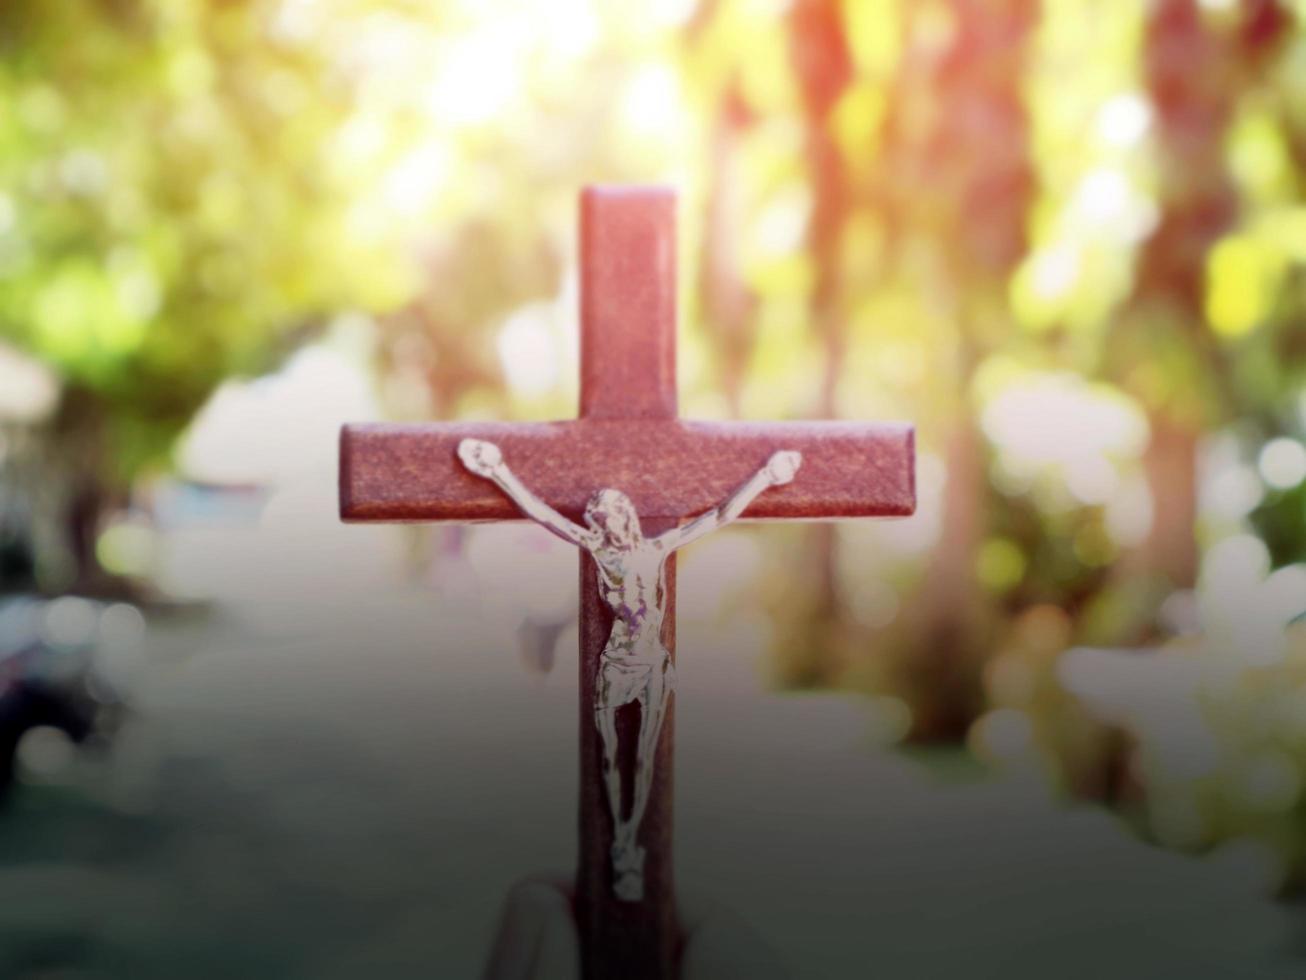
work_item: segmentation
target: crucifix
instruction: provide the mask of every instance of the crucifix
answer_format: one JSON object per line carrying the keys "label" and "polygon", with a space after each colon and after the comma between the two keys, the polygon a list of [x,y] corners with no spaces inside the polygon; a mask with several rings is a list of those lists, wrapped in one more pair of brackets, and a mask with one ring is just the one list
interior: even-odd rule
{"label": "crucifix", "polygon": [[581,197],[581,375],[579,419],[544,423],[363,424],[343,427],[340,445],[340,512],[346,522],[489,521],[532,519],[580,548],[580,842],[575,906],[587,980],[674,977],[678,945],[672,888],[671,805],[674,692],[676,548],[734,519],[823,519],[910,515],[915,505],[913,428],[906,424],[817,421],[767,423],[679,420],[675,374],[675,195],[662,188],[590,187]]}

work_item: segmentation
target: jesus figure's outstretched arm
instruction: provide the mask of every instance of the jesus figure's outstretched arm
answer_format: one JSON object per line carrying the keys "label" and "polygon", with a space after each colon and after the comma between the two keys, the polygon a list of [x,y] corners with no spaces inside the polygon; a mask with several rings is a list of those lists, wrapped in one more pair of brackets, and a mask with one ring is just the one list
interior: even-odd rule
{"label": "jesus figure's outstretched arm", "polygon": [[782,485],[791,482],[802,461],[801,453],[792,450],[775,452],[765,465],[760,469],[719,506],[708,511],[681,527],[671,529],[655,539],[669,550],[674,550],[737,519],[747,508],[757,496],[770,487]]}
{"label": "jesus figure's outstretched arm", "polygon": [[507,466],[498,447],[490,442],[471,438],[460,441],[457,451],[460,458],[469,471],[493,482],[505,492],[525,515],[559,537],[575,545],[589,548],[593,543],[594,533],[571,521],[533,494]]}

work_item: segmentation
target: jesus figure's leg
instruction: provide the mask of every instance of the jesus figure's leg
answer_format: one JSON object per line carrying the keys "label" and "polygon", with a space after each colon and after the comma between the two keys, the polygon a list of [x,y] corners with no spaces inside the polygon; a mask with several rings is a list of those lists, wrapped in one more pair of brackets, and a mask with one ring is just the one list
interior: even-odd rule
{"label": "jesus figure's leg", "polygon": [[642,897],[642,872],[643,856],[634,843],[636,823],[622,819],[621,775],[618,763],[618,735],[615,721],[616,708],[596,707],[595,718],[603,746],[603,774],[613,825],[613,842],[611,850],[615,893],[624,900],[635,901]]}
{"label": "jesus figure's leg", "polygon": [[[637,845],[636,839],[650,790],[654,756],[670,687],[675,681],[670,659],[663,650],[662,664],[605,658],[600,667],[595,703],[595,721],[603,745],[603,775],[613,822],[612,864],[616,896],[627,901],[637,901],[643,898],[644,850]],[[619,737],[616,724],[616,709],[633,701],[640,705],[641,712],[630,817],[622,819],[622,779],[618,759]]]}
{"label": "jesus figure's leg", "polygon": [[629,843],[632,848],[648,802],[654,770],[657,746],[669,698],[675,686],[675,672],[673,664],[668,654],[661,664],[649,671],[645,688],[638,699],[641,707],[639,738],[636,757],[634,790],[631,812],[628,822]]}
{"label": "jesus figure's leg", "polygon": [[617,756],[619,743],[615,720],[616,714],[616,707],[595,707],[595,721],[601,738],[603,753],[602,770],[606,791],[615,829],[614,833],[619,834],[621,825],[621,777]]}

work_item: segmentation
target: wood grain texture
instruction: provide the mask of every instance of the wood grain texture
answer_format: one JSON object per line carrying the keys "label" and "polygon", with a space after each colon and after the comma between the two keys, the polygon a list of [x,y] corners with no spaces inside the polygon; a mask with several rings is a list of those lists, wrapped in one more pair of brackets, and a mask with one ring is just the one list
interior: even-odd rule
{"label": "wood grain texture", "polygon": [[676,351],[676,250],[675,195],[670,189],[651,187],[588,187],[581,200],[581,339],[580,414],[582,418],[665,419],[677,416]]}
{"label": "wood grain texture", "polygon": [[823,519],[910,515],[915,509],[914,432],[908,425],[843,422],[750,423],[677,421],[583,420],[551,423],[455,423],[437,426],[376,424],[346,426],[341,435],[340,516],[347,521],[495,521],[524,519],[511,502],[492,485],[466,472],[455,455],[458,442],[470,436],[499,444],[507,463],[536,494],[564,514],[576,519],[595,490],[611,486],[628,494],[642,518],[683,520],[716,505],[780,449],[799,449],[804,463],[793,483],[766,492],[747,510],[744,519]]}

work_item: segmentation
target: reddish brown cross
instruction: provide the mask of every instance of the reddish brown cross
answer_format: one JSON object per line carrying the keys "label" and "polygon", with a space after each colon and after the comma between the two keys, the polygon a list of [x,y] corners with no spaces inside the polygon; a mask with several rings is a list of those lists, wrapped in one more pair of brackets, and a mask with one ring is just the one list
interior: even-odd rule
{"label": "reddish brown cross", "polygon": [[[646,535],[656,534],[718,504],[779,450],[799,449],[803,465],[793,483],[764,492],[744,513],[744,519],[819,519],[909,515],[915,507],[913,429],[908,425],[819,421],[768,423],[682,421],[677,416],[675,297],[675,193],[657,188],[587,188],[581,200],[581,369],[580,418],[550,423],[367,424],[345,426],[340,444],[340,509],[344,521],[499,521],[524,519],[514,504],[493,485],[462,467],[455,450],[468,436],[495,442],[522,481],[556,510],[576,521],[593,491],[610,486],[624,491],[636,505]],[[671,797],[673,714],[669,709],[656,755],[654,781],[640,837],[647,853],[643,902],[620,902],[612,896],[608,856],[613,834],[600,771],[601,751],[593,719],[595,673],[612,625],[611,613],[599,597],[593,561],[582,551],[580,583],[580,851],[576,904],[588,978],[673,977],[678,939],[672,892]],[[674,557],[668,567],[664,644],[674,654]]]}

